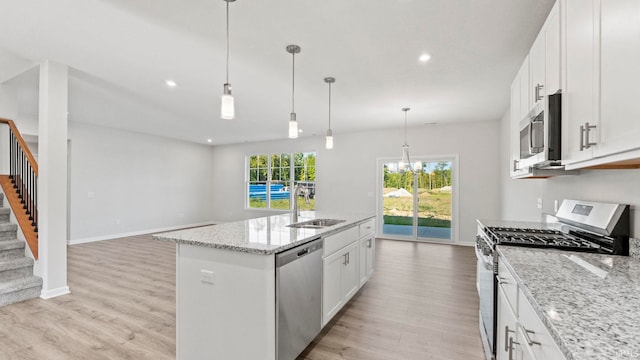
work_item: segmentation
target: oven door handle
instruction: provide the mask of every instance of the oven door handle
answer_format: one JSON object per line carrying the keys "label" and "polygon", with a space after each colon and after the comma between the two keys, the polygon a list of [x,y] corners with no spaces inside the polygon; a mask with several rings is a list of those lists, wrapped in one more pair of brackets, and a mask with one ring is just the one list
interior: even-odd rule
{"label": "oven door handle", "polygon": [[493,271],[493,265],[492,261],[489,261],[490,257],[486,256],[481,253],[481,252],[476,243],[475,250],[477,259],[482,262],[483,268],[490,271]]}

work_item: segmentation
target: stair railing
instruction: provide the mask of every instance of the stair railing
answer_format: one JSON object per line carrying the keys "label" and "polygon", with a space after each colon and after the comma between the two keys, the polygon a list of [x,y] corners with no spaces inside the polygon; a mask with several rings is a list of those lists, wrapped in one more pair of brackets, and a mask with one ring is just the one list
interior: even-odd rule
{"label": "stair railing", "polygon": [[4,119],[0,118],[0,123],[6,123],[9,127],[9,153],[10,157],[9,166],[9,177],[21,203],[34,231],[37,233],[38,229],[38,216],[37,201],[38,179],[38,165],[26,142],[23,138],[12,120]]}

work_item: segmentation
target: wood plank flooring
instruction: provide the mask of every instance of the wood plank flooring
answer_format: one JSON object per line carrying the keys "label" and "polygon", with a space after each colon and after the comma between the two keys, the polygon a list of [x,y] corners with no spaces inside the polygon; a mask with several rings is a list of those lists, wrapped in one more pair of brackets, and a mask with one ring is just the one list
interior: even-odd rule
{"label": "wood plank flooring", "polygon": [[473,248],[446,245],[406,242],[378,239],[376,243],[376,270],[374,275],[352,300],[341,310],[299,358],[310,360],[354,359],[381,360],[396,359],[411,360],[438,359],[465,360],[484,359],[478,326],[478,299],[475,283],[476,260]]}
{"label": "wood plank flooring", "polygon": [[[175,245],[151,240],[149,234],[113,240],[70,246],[68,250],[69,283],[71,294],[48,300],[37,299],[0,308],[0,360],[133,359],[175,359]],[[470,360],[483,358],[478,327],[478,302],[475,287],[475,256],[472,248],[385,240],[377,240],[377,269],[371,280],[333,320],[299,358],[307,360],[362,359],[370,360],[383,359],[453,359]]]}

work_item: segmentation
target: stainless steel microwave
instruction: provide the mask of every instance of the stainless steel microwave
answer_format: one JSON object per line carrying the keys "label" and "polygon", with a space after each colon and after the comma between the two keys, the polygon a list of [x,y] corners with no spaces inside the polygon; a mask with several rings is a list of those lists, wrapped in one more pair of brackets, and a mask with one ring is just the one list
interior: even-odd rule
{"label": "stainless steel microwave", "polygon": [[561,155],[561,93],[545,96],[525,118],[520,121],[519,132],[520,137],[519,146],[519,159],[517,163],[517,169],[532,168],[542,168],[556,166],[560,165]]}

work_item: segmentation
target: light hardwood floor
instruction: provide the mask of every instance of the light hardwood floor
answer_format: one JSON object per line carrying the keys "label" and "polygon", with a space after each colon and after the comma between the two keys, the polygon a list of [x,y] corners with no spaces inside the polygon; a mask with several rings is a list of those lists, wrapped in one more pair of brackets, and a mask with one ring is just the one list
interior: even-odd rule
{"label": "light hardwood floor", "polygon": [[[36,359],[40,360],[77,359],[175,359],[175,245],[151,240],[149,235],[70,246],[68,252],[69,283],[72,294],[48,300],[37,299],[0,308],[0,359]],[[344,309],[334,319],[298,359],[318,360],[343,359],[453,359],[483,359],[477,320],[478,302],[475,287],[475,256],[472,248],[385,240],[377,240],[377,267],[375,275]]]}

